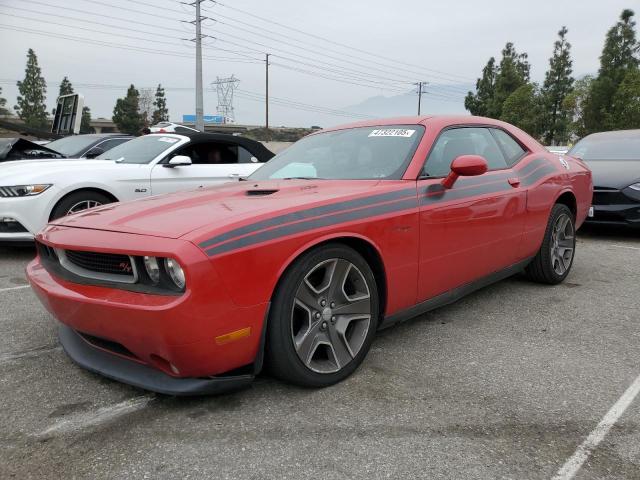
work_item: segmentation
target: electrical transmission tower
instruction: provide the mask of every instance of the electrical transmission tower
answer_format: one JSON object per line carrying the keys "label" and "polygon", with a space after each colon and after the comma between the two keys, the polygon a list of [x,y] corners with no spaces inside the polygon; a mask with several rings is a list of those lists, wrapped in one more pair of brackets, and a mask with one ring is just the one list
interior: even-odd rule
{"label": "electrical transmission tower", "polygon": [[215,81],[211,82],[211,87],[215,86],[218,98],[217,113],[225,117],[225,121],[234,122],[235,120],[233,103],[234,91],[237,87],[239,80],[233,74],[229,77],[224,78],[216,77]]}

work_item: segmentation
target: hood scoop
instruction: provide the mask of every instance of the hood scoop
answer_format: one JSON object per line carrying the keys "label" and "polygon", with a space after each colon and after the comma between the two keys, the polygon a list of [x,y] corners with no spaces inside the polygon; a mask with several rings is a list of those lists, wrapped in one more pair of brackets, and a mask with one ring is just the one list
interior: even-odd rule
{"label": "hood scoop", "polygon": [[279,191],[278,189],[256,189],[252,190],[247,190],[246,193],[247,196],[267,196],[275,193]]}

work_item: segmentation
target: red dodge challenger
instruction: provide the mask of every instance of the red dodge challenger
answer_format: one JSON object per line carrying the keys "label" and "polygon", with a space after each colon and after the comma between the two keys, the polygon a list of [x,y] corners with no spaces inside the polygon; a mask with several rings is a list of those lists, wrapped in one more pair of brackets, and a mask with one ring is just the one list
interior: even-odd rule
{"label": "red dodge challenger", "polygon": [[586,218],[592,198],[591,172],[580,160],[547,152],[537,141],[511,125],[491,119],[465,116],[399,118],[346,125],[308,136],[269,161],[244,182],[99,207],[54,221],[37,236],[38,257],[28,266],[28,278],[43,304],[60,321],[59,338],[67,354],[82,367],[128,384],[172,395],[218,393],[248,385],[265,364],[280,379],[315,388],[330,385],[348,377],[362,363],[378,330],[453,301],[481,287],[522,271],[532,280],[556,285],[568,276],[575,254],[575,231]]}

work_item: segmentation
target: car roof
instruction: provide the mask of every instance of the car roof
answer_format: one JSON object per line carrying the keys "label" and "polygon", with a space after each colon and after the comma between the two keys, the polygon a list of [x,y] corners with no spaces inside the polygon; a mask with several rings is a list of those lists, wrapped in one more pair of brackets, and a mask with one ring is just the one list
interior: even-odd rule
{"label": "car roof", "polygon": [[236,144],[244,147],[252,153],[261,155],[261,161],[267,161],[262,159],[263,157],[268,159],[274,156],[274,154],[260,142],[245,137],[222,133],[195,132],[185,131],[181,131],[179,132],[168,132],[162,133],[158,132],[149,134],[146,136],[180,136],[189,138],[191,142],[224,142]]}
{"label": "car roof", "polygon": [[352,123],[337,126],[325,129],[324,131],[328,131],[359,127],[366,127],[392,125],[425,125],[432,122],[436,122],[440,124],[485,124],[502,126],[509,125],[499,120],[485,117],[467,115],[423,115],[419,116],[407,116],[377,119],[364,120]]}
{"label": "car roof", "polygon": [[617,139],[621,140],[628,139],[634,139],[640,137],[640,129],[633,129],[629,130],[619,130],[615,131],[599,132],[591,134],[583,138],[598,139]]}

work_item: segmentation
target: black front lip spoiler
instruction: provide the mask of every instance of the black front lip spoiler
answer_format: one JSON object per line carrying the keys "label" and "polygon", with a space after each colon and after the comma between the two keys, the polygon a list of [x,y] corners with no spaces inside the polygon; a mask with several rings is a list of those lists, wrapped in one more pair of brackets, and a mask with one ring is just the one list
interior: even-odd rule
{"label": "black front lip spoiler", "polygon": [[254,378],[253,374],[204,378],[180,378],[172,377],[158,370],[143,364],[123,358],[94,347],[80,337],[78,333],[68,326],[61,324],[58,332],[60,342],[68,356],[78,365],[88,370],[130,385],[166,395],[183,396],[223,394],[250,386]]}

